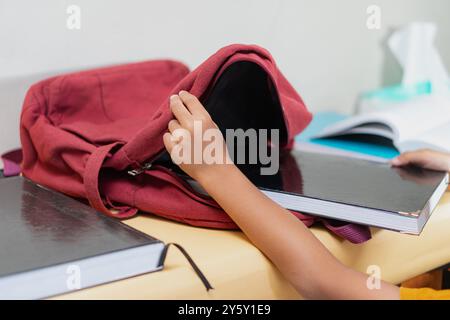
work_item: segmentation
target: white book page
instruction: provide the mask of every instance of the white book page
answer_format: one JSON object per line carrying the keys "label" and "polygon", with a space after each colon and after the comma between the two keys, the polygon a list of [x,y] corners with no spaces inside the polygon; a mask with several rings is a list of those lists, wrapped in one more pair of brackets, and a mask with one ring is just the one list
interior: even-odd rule
{"label": "white book page", "polygon": [[396,108],[389,111],[384,111],[386,119],[388,119],[390,125],[393,129],[395,137],[394,142],[399,145],[404,141],[419,137],[432,129],[443,125],[450,121],[450,106],[449,101],[447,101],[429,96],[409,103],[400,105]]}
{"label": "white book page", "polygon": [[[450,101],[431,96],[427,96],[408,103],[398,105],[387,110],[379,111],[356,116],[338,123],[327,128],[315,137],[322,138],[345,134],[357,133],[362,134],[374,134],[386,137],[391,138],[396,145],[400,145],[402,141],[411,140],[422,135],[426,132],[450,122]],[[389,128],[393,135],[386,132]],[[387,126],[387,128],[383,128],[379,124]],[[373,130],[376,126],[377,130]]]}
{"label": "white book page", "polygon": [[434,128],[412,139],[403,141],[398,144],[398,149],[402,152],[410,151],[420,149],[426,148],[444,152],[450,152],[450,122],[447,123],[436,128]]}

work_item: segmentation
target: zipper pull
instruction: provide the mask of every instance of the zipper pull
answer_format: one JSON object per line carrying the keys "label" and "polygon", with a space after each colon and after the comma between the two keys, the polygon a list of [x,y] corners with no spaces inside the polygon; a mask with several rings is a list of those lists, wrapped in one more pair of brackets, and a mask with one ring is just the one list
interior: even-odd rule
{"label": "zipper pull", "polygon": [[144,171],[148,170],[152,167],[152,163],[148,162],[150,163],[146,163],[139,168],[131,170],[128,171],[128,174],[132,176],[137,176],[144,172]]}

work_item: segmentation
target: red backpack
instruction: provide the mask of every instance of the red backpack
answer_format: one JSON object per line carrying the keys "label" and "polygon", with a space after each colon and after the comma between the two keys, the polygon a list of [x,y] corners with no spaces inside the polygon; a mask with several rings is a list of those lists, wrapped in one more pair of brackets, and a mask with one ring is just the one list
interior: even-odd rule
{"label": "red backpack", "polygon": [[[277,68],[272,56],[265,49],[252,45],[230,45],[218,51],[192,72],[183,64],[169,60],[157,60],[98,69],[58,76],[39,82],[30,88],[24,101],[20,130],[23,154],[22,174],[35,182],[77,198],[87,199],[91,206],[103,213],[118,218],[130,218],[140,210],[195,226],[229,229],[238,228],[235,224],[213,200],[195,191],[179,176],[165,167],[154,163],[164,151],[162,137],[172,116],[168,104],[169,96],[182,90],[189,91],[200,99],[218,125],[224,128],[234,127],[277,128],[281,129],[281,147],[287,149],[292,146],[294,137],[307,126],[312,118],[301,98]],[[309,227],[316,220],[322,221],[329,229],[353,242],[362,242],[371,237],[367,227],[330,221],[292,212]]]}

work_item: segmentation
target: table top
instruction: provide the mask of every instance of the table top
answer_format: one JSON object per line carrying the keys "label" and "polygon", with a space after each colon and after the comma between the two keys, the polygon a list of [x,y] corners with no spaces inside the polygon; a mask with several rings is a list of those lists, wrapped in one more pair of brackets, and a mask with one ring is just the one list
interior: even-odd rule
{"label": "table top", "polygon": [[[177,250],[170,249],[164,270],[106,284],[55,297],[55,299],[297,299],[301,297],[262,253],[252,245],[242,232],[217,230],[193,227],[170,221],[146,214],[141,215],[124,222],[143,232],[158,238],[165,242],[176,242],[183,245],[210,281],[215,289],[207,292],[188,263]],[[375,265],[379,267],[382,279],[396,284],[420,274],[450,263],[450,192],[446,192],[420,236],[408,235],[381,229],[372,229],[373,239],[363,244],[354,244],[336,237],[320,226],[315,226],[310,229],[326,247],[343,263],[357,270],[365,272],[369,266]],[[298,249],[303,250],[300,242]]]}

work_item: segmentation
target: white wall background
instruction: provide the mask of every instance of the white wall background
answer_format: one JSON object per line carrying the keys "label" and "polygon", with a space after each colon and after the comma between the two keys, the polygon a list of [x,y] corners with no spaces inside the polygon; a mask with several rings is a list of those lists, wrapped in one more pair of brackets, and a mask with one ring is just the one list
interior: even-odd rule
{"label": "white wall background", "polygon": [[[332,109],[344,112],[351,112],[358,92],[386,84],[396,83],[400,76],[398,67],[384,51],[383,42],[392,28],[413,21],[435,21],[439,27],[437,44],[446,64],[450,66],[450,0],[440,0],[226,0],[219,1],[205,0],[173,1],[127,0],[0,0],[0,152],[19,146],[18,131],[18,118],[24,93],[29,84],[45,76],[63,71],[162,57],[169,57],[181,60],[193,68],[222,46],[233,43],[254,43],[265,47],[271,51],[281,69],[303,97],[312,111]],[[368,30],[366,26],[366,9],[371,4],[376,4],[382,8],[382,30]],[[81,30],[70,30],[66,28],[67,8],[71,3],[81,7]]]}

